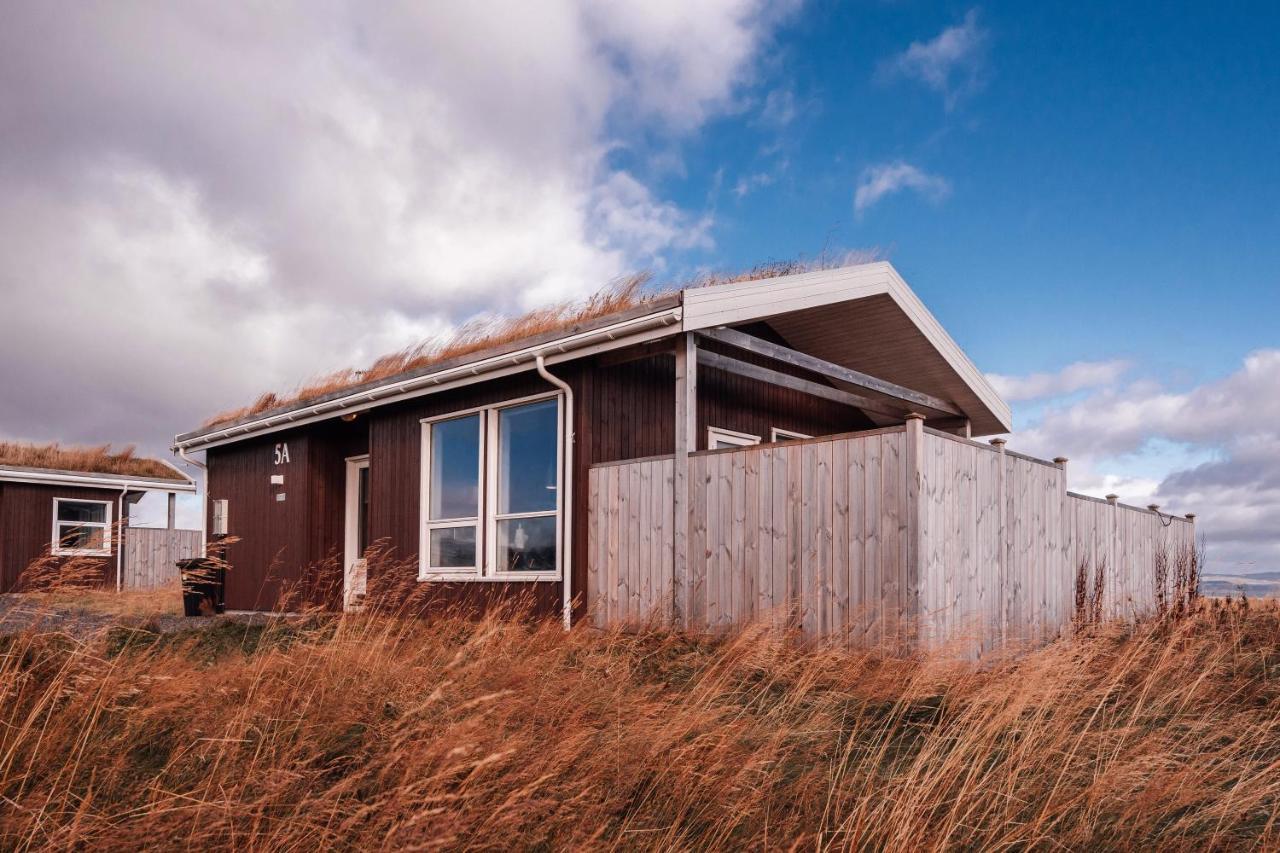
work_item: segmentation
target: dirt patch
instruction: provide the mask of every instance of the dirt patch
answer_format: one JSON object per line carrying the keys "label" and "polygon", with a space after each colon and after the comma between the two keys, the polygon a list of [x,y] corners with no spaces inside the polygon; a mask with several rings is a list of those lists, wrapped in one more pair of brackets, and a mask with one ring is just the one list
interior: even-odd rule
{"label": "dirt patch", "polygon": [[63,633],[78,639],[84,639],[101,630],[113,626],[145,628],[150,632],[171,633],[215,626],[221,622],[252,624],[263,623],[276,618],[271,614],[238,614],[215,616],[184,617],[182,611],[180,594],[175,588],[168,596],[162,590],[145,593],[145,598],[130,593],[90,592],[75,594],[10,593],[0,594],[0,636],[17,634],[29,630],[45,633]]}

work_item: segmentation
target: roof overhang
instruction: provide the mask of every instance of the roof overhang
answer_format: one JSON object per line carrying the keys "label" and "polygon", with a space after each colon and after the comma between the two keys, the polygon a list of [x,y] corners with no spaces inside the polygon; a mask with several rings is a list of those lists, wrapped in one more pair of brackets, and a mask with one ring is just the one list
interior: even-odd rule
{"label": "roof overhang", "polygon": [[[195,493],[197,489],[195,482],[184,474],[182,480],[172,480],[161,478],[128,476],[112,473],[82,472],[12,466],[0,466],[0,482],[91,488],[116,489],[127,491],[150,491]],[[183,473],[175,468],[178,473]]]}
{"label": "roof overhang", "polygon": [[676,334],[765,320],[793,347],[825,360],[954,402],[971,424],[975,436],[1008,432],[1012,427],[1009,407],[888,262],[869,264],[731,284],[698,287],[574,327],[455,358],[387,379],[341,390],[325,396],[178,435],[173,444],[174,451],[195,452],[405,400],[533,369],[538,355],[551,365]]}
{"label": "roof overhang", "polygon": [[875,263],[755,281],[685,290],[683,327],[687,332],[765,320],[795,350],[952,402],[970,422],[973,435],[988,435],[1012,431],[1011,409],[890,264]]}

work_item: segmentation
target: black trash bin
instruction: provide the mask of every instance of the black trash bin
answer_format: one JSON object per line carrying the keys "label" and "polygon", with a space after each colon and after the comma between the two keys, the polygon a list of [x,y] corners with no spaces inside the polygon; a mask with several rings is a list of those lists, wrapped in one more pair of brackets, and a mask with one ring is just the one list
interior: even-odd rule
{"label": "black trash bin", "polygon": [[220,614],[225,612],[225,567],[218,561],[202,558],[196,558],[176,561],[181,575],[185,616],[191,617],[210,612]]}

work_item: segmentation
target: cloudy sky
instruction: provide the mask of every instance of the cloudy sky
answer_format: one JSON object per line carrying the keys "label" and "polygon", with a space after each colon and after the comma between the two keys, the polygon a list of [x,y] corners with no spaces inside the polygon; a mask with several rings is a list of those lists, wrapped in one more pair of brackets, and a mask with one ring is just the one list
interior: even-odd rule
{"label": "cloudy sky", "polygon": [[623,273],[647,267],[666,277],[872,246],[884,251],[1015,407],[1014,449],[1071,459],[1072,488],[1200,514],[1217,571],[1280,569],[1280,189],[1280,60],[1270,41],[1280,21],[1271,5],[1155,7],[1028,9],[1027,4],[764,2],[355,3],[8,2],[0,56],[0,438],[137,444],[154,453],[213,412],[452,328],[480,311],[512,311],[589,292]]}

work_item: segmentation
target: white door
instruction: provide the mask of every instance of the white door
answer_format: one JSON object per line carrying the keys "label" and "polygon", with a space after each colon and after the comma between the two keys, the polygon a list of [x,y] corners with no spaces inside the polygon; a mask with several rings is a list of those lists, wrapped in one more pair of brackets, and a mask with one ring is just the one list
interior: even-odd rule
{"label": "white door", "polygon": [[346,475],[345,542],[344,557],[344,585],[343,594],[344,610],[358,609],[366,590],[366,563],[364,557],[368,542],[369,516],[369,456],[347,458]]}

